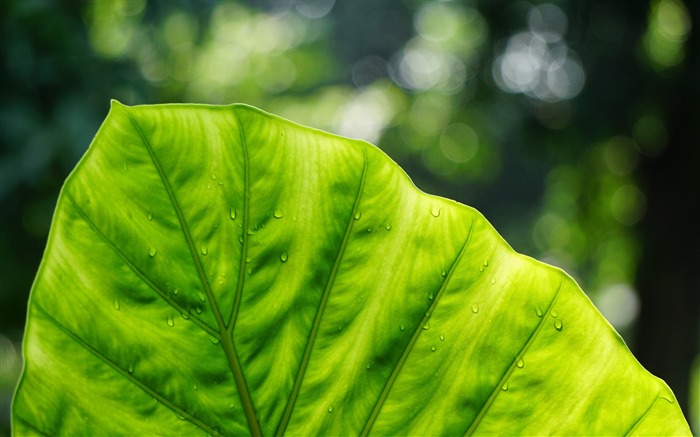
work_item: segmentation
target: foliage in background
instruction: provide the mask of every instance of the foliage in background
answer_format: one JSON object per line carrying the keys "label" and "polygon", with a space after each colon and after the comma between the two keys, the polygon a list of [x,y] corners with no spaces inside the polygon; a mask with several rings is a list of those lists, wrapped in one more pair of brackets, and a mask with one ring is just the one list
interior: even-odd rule
{"label": "foliage in background", "polygon": [[142,1],[79,2],[38,0],[1,2],[3,78],[1,120],[2,284],[2,418],[8,417],[9,398],[20,367],[17,346],[23,324],[27,294],[41,256],[60,184],[87,146],[112,97],[129,104],[186,101],[213,103],[246,102],[312,126],[375,142],[406,169],[420,188],[475,206],[487,216],[517,250],[568,269],[649,368],[669,382],[686,410],[690,363],[698,352],[698,282],[690,260],[697,259],[698,219],[685,205],[699,203],[692,163],[698,164],[696,111],[689,102],[697,102],[698,47],[693,27],[698,4],[672,0],[615,4],[600,0],[580,2],[434,2],[252,1],[248,2]]}

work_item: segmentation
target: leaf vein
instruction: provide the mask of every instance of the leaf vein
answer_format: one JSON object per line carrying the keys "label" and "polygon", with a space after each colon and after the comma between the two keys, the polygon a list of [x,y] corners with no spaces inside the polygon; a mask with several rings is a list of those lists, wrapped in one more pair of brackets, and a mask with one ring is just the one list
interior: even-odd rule
{"label": "leaf vein", "polygon": [[[135,129],[139,135],[152,161],[165,188],[177,216],[191,255],[220,332],[228,332],[217,302],[214,296],[202,264],[197,252],[186,220],[172,188],[158,159],[151,145],[138,124],[131,114],[127,110],[126,113]],[[261,435],[260,427],[257,421],[255,410],[243,375],[241,366],[233,342],[231,335],[222,335],[220,343],[226,357],[235,382],[248,425],[253,436]]]}
{"label": "leaf vein", "polygon": [[290,396],[276,433],[277,437],[283,435],[288,425],[297,398],[300,390],[313,347],[330,294],[332,288],[350,237],[357,212],[364,189],[368,164],[366,149],[362,148],[364,160],[360,182],[353,207],[350,213],[343,239],[340,246],[332,269],[322,295],[302,358],[294,383]]}
{"label": "leaf vein", "polygon": [[123,369],[108,357],[98,350],[86,342],[53,317],[39,304],[35,302],[34,305],[39,312],[48,320],[62,332],[78,344],[84,348],[142,390],[156,399],[177,414],[183,417],[194,425],[212,435],[221,435],[211,426],[198,419],[183,409],[178,406],[161,394],[157,392],[135,377],[126,370]]}
{"label": "leaf vein", "polygon": [[[175,309],[184,314],[189,312],[186,309],[162,290],[143,272],[117,247],[115,243],[108,238],[87,215],[77,203],[67,190],[66,195],[77,211],[90,227],[127,265],[137,276],[153,290],[164,300]],[[218,332],[194,314],[189,314],[188,319],[199,326],[208,333],[217,338],[221,338]]]}
{"label": "leaf vein", "polygon": [[632,426],[624,435],[627,436],[632,435],[637,428],[645,419],[651,411],[656,404],[660,397],[663,391],[663,388],[660,388],[659,392],[656,397],[651,404],[647,409],[635,422]]}
{"label": "leaf vein", "polygon": [[562,286],[564,277],[562,276],[556,292],[546,311],[535,329],[521,349],[516,355],[502,377],[481,409],[479,413],[465,433],[465,436],[471,436],[474,432],[500,392],[502,387],[507,381],[517,365],[518,360],[523,357],[545,324],[547,317],[550,313],[560,293]]}
{"label": "leaf vein", "polygon": [[473,214],[468,234],[462,247],[457,257],[450,268],[433,301],[426,311],[423,318],[417,326],[411,338],[404,348],[401,356],[395,365],[384,388],[379,396],[371,413],[360,435],[364,437],[368,435],[378,416],[388,396],[390,391],[420,335],[425,325],[430,319],[459,263],[469,244],[473,231],[475,219],[475,214]]}
{"label": "leaf vein", "polygon": [[[49,434],[42,431],[35,426],[30,423],[19,415],[15,414],[15,419],[20,422],[25,426],[38,434],[43,435],[41,436],[49,437]],[[17,435],[17,431],[13,429],[12,435]]]}

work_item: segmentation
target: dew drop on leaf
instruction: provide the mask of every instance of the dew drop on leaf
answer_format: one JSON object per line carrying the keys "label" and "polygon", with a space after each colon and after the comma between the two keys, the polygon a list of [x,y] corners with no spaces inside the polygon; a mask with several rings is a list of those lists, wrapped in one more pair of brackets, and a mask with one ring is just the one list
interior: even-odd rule
{"label": "dew drop on leaf", "polygon": [[233,402],[229,402],[228,407],[230,409],[234,409],[234,405],[235,406]]}
{"label": "dew drop on leaf", "polygon": [[516,364],[518,368],[523,368],[524,366],[524,360],[521,358],[520,358],[517,363],[518,364]]}
{"label": "dew drop on leaf", "polygon": [[120,310],[120,301],[119,303],[118,299],[114,299],[113,302],[113,306],[115,310]]}
{"label": "dew drop on leaf", "polygon": [[250,263],[252,261],[251,257],[246,257],[245,261],[246,263]]}
{"label": "dew drop on leaf", "polygon": [[488,266],[489,262],[488,264],[488,260],[484,260],[483,265],[484,267]]}
{"label": "dew drop on leaf", "polygon": [[550,314],[553,318],[557,318],[558,316],[557,312],[552,310],[550,313]]}
{"label": "dew drop on leaf", "polygon": [[372,228],[370,227],[369,226],[366,230],[367,233],[371,233],[372,232]]}
{"label": "dew drop on leaf", "polygon": [[496,283],[496,279],[494,278],[492,278],[490,282],[491,282],[492,286],[493,285]]}
{"label": "dew drop on leaf", "polygon": [[446,270],[442,269],[444,270],[441,270],[441,275],[442,277],[446,277],[447,273]]}
{"label": "dew drop on leaf", "polygon": [[274,217],[278,219],[283,217],[283,211],[279,210],[274,210],[273,215]]}
{"label": "dew drop on leaf", "polygon": [[208,253],[208,248],[206,246],[202,246],[201,249],[201,251],[202,255],[206,256]]}
{"label": "dew drop on leaf", "polygon": [[150,212],[147,216],[147,217],[149,221],[152,221],[153,217],[151,213]]}
{"label": "dew drop on leaf", "polygon": [[242,245],[243,241],[243,237],[242,235],[238,237],[239,244],[240,242]]}
{"label": "dew drop on leaf", "polygon": [[441,212],[441,209],[438,207],[435,207],[431,208],[431,215],[434,217],[439,217]]}
{"label": "dew drop on leaf", "polygon": [[366,370],[370,370],[371,368],[371,363],[369,363],[365,366]]}
{"label": "dew drop on leaf", "polygon": [[435,352],[436,351],[436,347],[435,345],[431,345],[430,349],[431,349],[432,352]]}
{"label": "dew drop on leaf", "polygon": [[178,288],[174,288],[172,292],[173,294],[173,295],[177,296],[179,294],[179,290]]}
{"label": "dew drop on leaf", "polygon": [[148,253],[150,257],[154,257],[156,255],[157,251],[157,249],[153,247],[151,247],[148,252]]}
{"label": "dew drop on leaf", "polygon": [[405,331],[405,326],[402,322],[400,325],[400,329],[401,331]]}
{"label": "dew drop on leaf", "polygon": [[507,391],[508,389],[508,382],[505,382],[501,388],[503,391]]}
{"label": "dew drop on leaf", "polygon": [[428,320],[422,327],[423,330],[429,330],[430,328],[430,321]]}
{"label": "dew drop on leaf", "polygon": [[127,369],[129,374],[130,374],[134,372],[134,368],[133,364],[129,364]]}
{"label": "dew drop on leaf", "polygon": [[180,420],[183,420],[184,422],[185,419],[186,418],[178,413],[175,413],[177,418]]}
{"label": "dew drop on leaf", "polygon": [[197,293],[198,298],[201,302],[205,302],[206,298],[205,294],[201,291]]}
{"label": "dew drop on leaf", "polygon": [[359,220],[361,218],[362,214],[360,211],[357,211],[354,215],[354,219],[357,220]]}
{"label": "dew drop on leaf", "polygon": [[431,300],[433,300],[434,296],[433,292],[430,292],[428,295],[428,299]]}
{"label": "dew drop on leaf", "polygon": [[234,208],[231,208],[230,211],[230,218],[234,220],[235,220],[236,216],[236,212]]}
{"label": "dew drop on leaf", "polygon": [[288,259],[288,254],[285,250],[285,252],[282,252],[281,256],[280,254],[280,259],[282,262],[286,262]]}
{"label": "dew drop on leaf", "polygon": [[202,312],[202,308],[200,306],[196,306],[195,309],[195,311],[198,313],[196,314],[201,314]]}
{"label": "dew drop on leaf", "polygon": [[441,333],[439,336],[439,338],[441,341],[445,341],[445,338],[444,334]]}
{"label": "dew drop on leaf", "polygon": [[480,272],[483,272],[484,268],[483,266],[480,266],[479,269]]}
{"label": "dew drop on leaf", "polygon": [[181,312],[180,314],[183,319],[187,320],[189,319],[189,315],[185,314],[187,313]]}
{"label": "dew drop on leaf", "polygon": [[540,317],[540,319],[543,315],[542,311],[538,306],[535,310],[537,317]]}
{"label": "dew drop on leaf", "polygon": [[173,319],[172,316],[167,316],[166,321],[167,325],[171,327],[175,326],[173,325],[175,324]]}
{"label": "dew drop on leaf", "polygon": [[334,408],[331,404],[328,408],[328,412],[331,413],[333,412]]}
{"label": "dew drop on leaf", "polygon": [[198,386],[199,385],[195,384],[194,383],[193,388],[195,391],[198,390]]}
{"label": "dew drop on leaf", "polygon": [[471,307],[471,311],[475,314],[477,314],[479,311],[479,306],[476,304],[472,304]]}
{"label": "dew drop on leaf", "polygon": [[392,225],[389,223],[388,222],[385,226],[385,229],[388,231],[392,229]]}
{"label": "dew drop on leaf", "polygon": [[208,337],[210,342],[215,345],[219,344],[219,342],[220,342],[218,338],[211,336]]}
{"label": "dew drop on leaf", "polygon": [[561,331],[563,327],[561,320],[555,320],[554,325],[555,329],[558,329],[556,330]]}

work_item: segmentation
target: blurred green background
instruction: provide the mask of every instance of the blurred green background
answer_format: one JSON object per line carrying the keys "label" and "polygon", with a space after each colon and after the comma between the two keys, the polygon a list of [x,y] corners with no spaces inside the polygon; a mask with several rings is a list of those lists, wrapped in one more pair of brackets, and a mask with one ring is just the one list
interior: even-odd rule
{"label": "blurred green background", "polygon": [[377,144],[406,170],[419,188],[479,208],[516,250],[563,268],[575,278],[649,371],[669,382],[693,428],[699,434],[700,240],[700,115],[700,79],[699,2],[692,0],[475,1],[297,0],[227,2],[212,0],[125,0],[103,1],[0,0],[2,74],[0,190],[1,357],[0,380],[0,434],[8,435],[11,397],[21,368],[21,341],[28,295],[45,246],[55,203],[63,181],[85,151],[106,114],[112,97],[128,105],[173,102],[248,103],[300,123]]}

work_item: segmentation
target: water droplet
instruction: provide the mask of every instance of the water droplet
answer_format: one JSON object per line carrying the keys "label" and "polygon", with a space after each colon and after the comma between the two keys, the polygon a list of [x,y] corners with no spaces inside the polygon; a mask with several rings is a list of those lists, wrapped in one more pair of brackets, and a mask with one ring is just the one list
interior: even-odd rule
{"label": "water droplet", "polygon": [[492,286],[493,285],[496,283],[496,279],[494,278],[492,278],[490,282],[491,282]]}
{"label": "water droplet", "polygon": [[242,245],[243,241],[243,237],[242,235],[238,237],[239,244],[240,242]]}
{"label": "water droplet", "polygon": [[357,220],[359,220],[361,218],[362,214],[360,211],[357,211],[354,215],[354,219]]}
{"label": "water droplet", "polygon": [[173,319],[172,316],[167,316],[166,321],[167,325],[171,327],[175,326],[173,325],[175,324]]}
{"label": "water droplet", "polygon": [[231,208],[230,211],[230,218],[234,220],[235,220],[236,216],[236,212],[234,208]]}
{"label": "water droplet", "polygon": [[179,290],[178,288],[174,288],[172,292],[173,294],[173,295],[177,296],[179,294]]}
{"label": "water droplet", "polygon": [[508,389],[508,382],[506,381],[501,388],[503,391],[507,391]]}
{"label": "water droplet", "polygon": [[233,402],[229,402],[228,407],[230,409],[234,409],[234,405],[235,406]]}
{"label": "water droplet", "polygon": [[246,257],[245,261],[246,263],[250,263],[252,261],[251,257]]}
{"label": "water droplet", "polygon": [[151,213],[150,212],[147,216],[147,217],[149,221],[152,221],[153,217]]}
{"label": "water droplet", "polygon": [[479,312],[479,306],[476,304],[472,304],[471,307],[471,311],[475,314]]}
{"label": "water droplet", "polygon": [[194,390],[198,390],[198,385],[196,384],[194,384],[193,387]]}
{"label": "water droplet", "polygon": [[550,313],[550,314],[553,318],[557,318],[558,316],[557,312],[552,310]]}
{"label": "water droplet", "polygon": [[436,351],[436,347],[435,345],[431,345],[430,349],[431,349],[432,352],[435,352]]}
{"label": "water droplet", "polygon": [[285,250],[280,256],[280,260],[283,262],[286,262],[288,259],[288,254]]}
{"label": "water droplet", "polygon": [[158,401],[155,397],[152,398],[153,400],[154,405],[157,405]]}
{"label": "water droplet", "polygon": [[388,231],[392,229],[392,225],[390,223],[386,223],[388,224],[385,224],[385,229]]}
{"label": "water droplet", "polygon": [[439,217],[441,212],[441,209],[438,207],[433,207],[432,206],[431,211],[432,216],[437,217]]}
{"label": "water droplet", "polygon": [[489,262],[488,264],[488,260],[484,260],[483,265],[484,267],[488,266]]}
{"label": "water droplet", "polygon": [[400,325],[400,329],[401,331],[405,331],[405,326],[402,322]]}
{"label": "water droplet", "polygon": [[274,210],[273,215],[273,217],[278,218],[278,219],[283,217],[283,211],[279,210]]}
{"label": "water droplet", "polygon": [[445,338],[444,334],[441,333],[439,336],[439,338],[441,341],[445,341]]}
{"label": "water droplet", "polygon": [[254,227],[249,227],[247,231],[248,236],[249,235],[253,235],[255,234],[255,230]]}
{"label": "water droplet", "polygon": [[517,363],[518,364],[516,364],[518,368],[523,368],[524,366],[524,360],[521,358],[520,358]]}
{"label": "water droplet", "polygon": [[331,404],[328,408],[328,412],[331,413],[333,412],[334,408]]}
{"label": "water droplet", "polygon": [[371,368],[371,363],[369,363],[365,366],[366,370],[370,370]]}
{"label": "water droplet", "polygon": [[206,297],[204,293],[200,291],[200,292],[197,293],[198,298],[201,302],[205,302],[206,301]]}
{"label": "water droplet", "polygon": [[201,251],[202,255],[206,256],[208,253],[208,248],[206,246],[202,246],[201,249]]}
{"label": "water droplet", "polygon": [[212,187],[211,183],[208,183],[207,185],[207,189],[209,189],[209,191]]}
{"label": "water droplet", "polygon": [[428,295],[428,299],[431,300],[433,300],[434,296],[433,292],[430,292]]}
{"label": "water droplet", "polygon": [[429,330],[430,328],[430,320],[427,320],[425,324],[422,327],[423,330]]}
{"label": "water droplet", "polygon": [[444,270],[441,270],[441,275],[442,277],[446,277],[447,273],[446,270],[442,269]]}
{"label": "water droplet", "polygon": [[563,327],[561,320],[555,320],[554,325],[555,329],[558,329],[556,330],[561,331]]}
{"label": "water droplet", "polygon": [[479,269],[480,272],[483,272],[484,268],[483,266],[480,266]]}
{"label": "water droplet", "polygon": [[120,303],[116,297],[113,301],[113,306],[115,310],[120,310]]}
{"label": "water droplet", "polygon": [[189,319],[189,315],[185,314],[187,313],[181,312],[180,314],[183,319],[187,320]]}
{"label": "water droplet", "polygon": [[372,228],[370,227],[369,226],[366,230],[367,233],[371,233],[372,232]]}
{"label": "water droplet", "polygon": [[212,180],[216,180],[216,178],[217,178],[215,174],[212,174],[211,176]]}
{"label": "water droplet", "polygon": [[538,306],[535,310],[537,317],[540,317],[540,319],[543,315],[542,311]]}
{"label": "water droplet", "polygon": [[127,369],[129,374],[132,374],[134,372],[134,368],[133,364],[129,364]]}
{"label": "water droplet", "polygon": [[185,419],[186,418],[178,413],[175,413],[177,418],[180,420],[183,420],[184,422]]}
{"label": "water droplet", "polygon": [[154,257],[156,255],[157,251],[157,249],[153,247],[151,247],[148,252],[148,253],[150,257]]}
{"label": "water droplet", "polygon": [[195,311],[198,313],[196,314],[201,314],[202,312],[202,308],[200,306],[196,306],[195,309]]}

